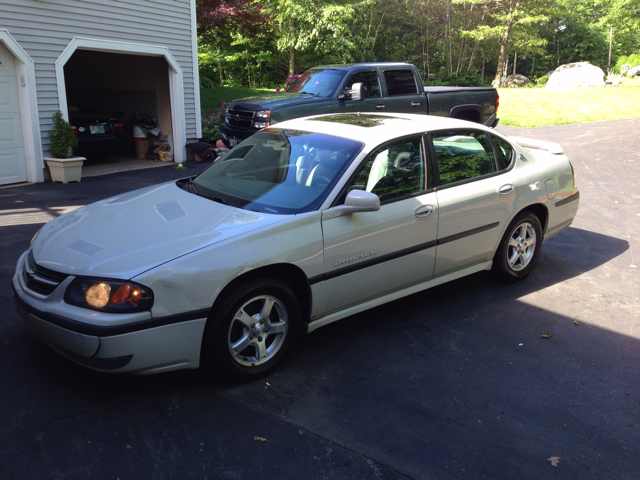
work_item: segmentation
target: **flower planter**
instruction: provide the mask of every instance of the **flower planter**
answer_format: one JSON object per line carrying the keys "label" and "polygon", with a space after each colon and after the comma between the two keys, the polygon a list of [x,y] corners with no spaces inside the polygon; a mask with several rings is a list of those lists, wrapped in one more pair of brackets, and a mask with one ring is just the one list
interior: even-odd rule
{"label": "flower planter", "polygon": [[84,157],[76,157],[61,159],[57,158],[45,157],[44,159],[48,165],[51,175],[52,181],[55,182],[67,183],[72,182],[81,182],[81,172],[83,163],[86,158]]}

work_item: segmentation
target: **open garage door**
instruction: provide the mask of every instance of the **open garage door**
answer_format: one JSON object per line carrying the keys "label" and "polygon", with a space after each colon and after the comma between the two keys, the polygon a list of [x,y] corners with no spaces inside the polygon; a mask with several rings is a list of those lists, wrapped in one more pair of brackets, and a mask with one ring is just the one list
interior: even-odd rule
{"label": "open garage door", "polygon": [[169,67],[164,57],[76,49],[64,66],[64,75],[68,114],[70,123],[76,128],[79,141],[77,154],[89,158],[103,158],[110,154],[133,156],[132,121],[137,113],[156,119],[160,134],[173,143],[171,99],[169,77]]}

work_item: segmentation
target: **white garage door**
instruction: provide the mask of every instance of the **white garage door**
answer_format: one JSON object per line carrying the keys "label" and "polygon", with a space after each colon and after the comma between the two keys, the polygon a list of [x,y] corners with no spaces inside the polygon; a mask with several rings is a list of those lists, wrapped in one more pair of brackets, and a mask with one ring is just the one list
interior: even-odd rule
{"label": "white garage door", "polygon": [[18,85],[16,75],[14,55],[0,42],[0,185],[26,181],[26,171],[18,95]]}

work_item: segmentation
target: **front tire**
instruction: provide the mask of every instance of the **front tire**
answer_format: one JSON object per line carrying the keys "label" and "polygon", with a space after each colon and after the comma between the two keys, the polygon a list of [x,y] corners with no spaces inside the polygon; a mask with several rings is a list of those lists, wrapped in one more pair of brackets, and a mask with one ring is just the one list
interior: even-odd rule
{"label": "front tire", "polygon": [[203,363],[213,374],[232,381],[245,380],[256,378],[270,370],[280,361],[300,331],[300,306],[291,288],[279,279],[256,279],[240,285],[228,294],[219,309],[215,306],[204,332],[202,348]]}
{"label": "front tire", "polygon": [[522,280],[532,271],[539,257],[543,238],[541,224],[537,216],[530,212],[523,212],[514,219],[507,229],[493,260],[492,273],[503,281],[513,282]]}

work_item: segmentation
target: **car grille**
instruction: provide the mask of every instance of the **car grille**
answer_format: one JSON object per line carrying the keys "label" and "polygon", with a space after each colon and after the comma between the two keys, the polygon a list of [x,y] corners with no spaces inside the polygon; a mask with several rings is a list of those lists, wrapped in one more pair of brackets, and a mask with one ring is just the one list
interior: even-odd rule
{"label": "car grille", "polygon": [[22,274],[25,283],[28,289],[36,293],[47,296],[51,294],[60,283],[66,279],[68,275],[50,270],[38,265],[34,260],[32,252],[29,253],[25,262],[24,262]]}
{"label": "car grille", "polygon": [[251,128],[255,112],[242,110],[232,109],[228,109],[226,116],[226,123],[231,126],[235,127],[244,128]]}

